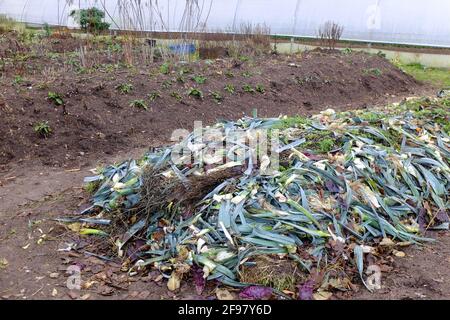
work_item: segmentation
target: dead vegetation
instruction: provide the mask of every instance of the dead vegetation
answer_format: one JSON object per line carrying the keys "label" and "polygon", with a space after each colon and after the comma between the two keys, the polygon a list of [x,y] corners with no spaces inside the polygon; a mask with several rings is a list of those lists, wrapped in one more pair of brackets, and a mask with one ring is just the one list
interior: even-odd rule
{"label": "dead vegetation", "polygon": [[317,32],[317,36],[320,41],[320,45],[324,47],[326,47],[330,50],[334,50],[336,47],[337,42],[339,41],[341,37],[344,30],[344,27],[335,22],[331,21],[327,21],[322,25],[319,28]]}
{"label": "dead vegetation", "polygon": [[248,264],[241,265],[239,273],[240,281],[244,283],[248,283],[271,287],[279,291],[287,290],[288,291],[295,291],[297,284],[305,281],[305,275],[299,268],[298,263],[290,260],[282,259],[276,256],[267,256],[261,255],[258,256]]}
{"label": "dead vegetation", "polygon": [[144,210],[147,214],[171,205],[189,207],[194,205],[220,184],[224,181],[239,175],[242,172],[240,168],[232,168],[200,176],[193,176],[183,182],[177,177],[167,176],[168,168],[164,170],[151,168],[145,169],[142,177],[141,202],[139,210]]}
{"label": "dead vegetation", "polygon": [[216,30],[212,33],[195,34],[195,37],[198,41],[199,54],[201,59],[214,59],[229,56],[229,57],[238,58],[244,56],[254,56],[266,54],[271,51],[271,43],[270,28],[264,24],[243,23],[237,30],[231,29],[227,31],[221,30]]}

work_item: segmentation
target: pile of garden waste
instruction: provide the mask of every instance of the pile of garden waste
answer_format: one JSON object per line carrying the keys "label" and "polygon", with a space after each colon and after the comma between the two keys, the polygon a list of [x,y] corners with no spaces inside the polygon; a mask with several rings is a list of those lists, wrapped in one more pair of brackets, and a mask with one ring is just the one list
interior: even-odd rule
{"label": "pile of garden waste", "polygon": [[[449,228],[450,147],[449,98],[437,99],[412,99],[381,109],[336,113],[330,109],[310,118],[244,118],[235,122],[224,122],[192,132],[180,142],[166,148],[153,149],[138,160],[131,160],[97,170],[97,175],[84,180],[97,189],[92,197],[92,205],[78,218],[92,229],[101,229],[114,239],[117,254],[130,262],[129,273],[157,268],[168,280],[169,289],[176,290],[182,281],[194,281],[198,288],[213,280],[235,287],[247,287],[256,284],[245,281],[241,270],[257,267],[257,259],[262,256],[293,262],[305,276],[304,282],[312,271],[325,274],[321,281],[342,277],[353,269],[355,280],[367,286],[365,273],[368,257],[377,257],[381,247],[420,243],[433,240],[424,235],[430,230],[444,230]],[[267,155],[260,156],[260,146],[253,149],[248,141],[266,131],[269,137],[279,136],[280,143]],[[193,161],[175,162],[173,155],[181,149],[191,152],[187,157]],[[245,133],[245,142],[228,139],[235,132]],[[133,259],[128,256],[127,247],[134,247]],[[275,156],[279,158],[278,166],[270,166]],[[271,287],[276,293],[284,288]],[[217,132],[222,132],[222,138],[217,139]]]}

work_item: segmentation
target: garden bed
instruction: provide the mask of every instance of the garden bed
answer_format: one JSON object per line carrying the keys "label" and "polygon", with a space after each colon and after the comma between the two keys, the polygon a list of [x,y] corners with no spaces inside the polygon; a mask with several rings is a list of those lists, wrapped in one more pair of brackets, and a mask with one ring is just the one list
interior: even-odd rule
{"label": "garden bed", "polygon": [[[368,107],[406,96],[419,95],[430,90],[379,56],[365,54],[315,51],[292,56],[277,55],[241,56],[216,60],[207,60],[184,63],[160,58],[151,63],[141,61],[135,55],[132,66],[125,63],[125,46],[122,41],[107,38],[93,43],[67,35],[28,41],[7,33],[0,44],[8,47],[3,51],[0,102],[0,133],[3,138],[0,147],[0,165],[11,164],[21,160],[38,161],[46,165],[77,166],[99,155],[108,154],[131,147],[143,147],[168,143],[173,130],[181,128],[191,130],[194,121],[202,121],[206,124],[212,124],[221,119],[233,120],[256,113],[261,117],[271,117],[281,115],[310,115],[330,107],[339,110]],[[48,126],[51,131],[45,138],[35,130],[38,125]],[[77,41],[79,47],[86,46],[84,54],[77,48]]]}

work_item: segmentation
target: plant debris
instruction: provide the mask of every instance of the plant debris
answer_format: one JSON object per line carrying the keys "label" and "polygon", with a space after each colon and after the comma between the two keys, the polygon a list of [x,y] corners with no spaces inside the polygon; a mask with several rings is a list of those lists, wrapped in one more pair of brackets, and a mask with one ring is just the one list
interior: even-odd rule
{"label": "plant debris", "polygon": [[[154,267],[167,279],[169,290],[177,290],[193,271],[198,294],[204,291],[205,282],[216,280],[226,285],[237,287],[251,287],[240,296],[260,296],[258,283],[242,282],[241,270],[254,266],[258,258],[264,256],[293,261],[306,276],[298,282],[300,299],[328,299],[332,296],[331,289],[345,290],[353,286],[350,280],[357,273],[364,284],[364,266],[383,252],[388,252],[399,243],[419,243],[432,240],[424,234],[427,230],[447,230],[449,226],[450,140],[448,129],[450,101],[446,99],[406,100],[383,110],[336,113],[330,109],[310,118],[275,118],[269,119],[245,118],[235,122],[223,122],[190,134],[180,143],[148,152],[143,158],[105,167],[96,176],[85,178],[86,183],[95,183],[99,186],[92,198],[92,206],[84,211],[82,217],[92,216],[91,220],[83,220],[83,230],[95,230],[96,218],[113,239],[119,258],[127,254],[125,248],[138,241],[143,241],[131,258],[127,256],[130,274]],[[269,136],[278,136],[280,142],[277,146],[270,140],[271,154],[259,157],[260,150],[247,142],[257,137],[265,129]],[[320,271],[321,276],[313,281],[304,282],[308,274]],[[245,142],[229,139],[236,132],[244,133]],[[269,292],[286,296],[277,288],[266,288],[263,295]],[[279,155],[280,167],[271,168],[274,155]],[[183,154],[175,161],[181,150],[190,150],[188,155]],[[105,227],[104,219],[110,219],[111,224]],[[217,140],[217,132],[222,132],[222,138]],[[225,139],[233,142],[224,146]]]}

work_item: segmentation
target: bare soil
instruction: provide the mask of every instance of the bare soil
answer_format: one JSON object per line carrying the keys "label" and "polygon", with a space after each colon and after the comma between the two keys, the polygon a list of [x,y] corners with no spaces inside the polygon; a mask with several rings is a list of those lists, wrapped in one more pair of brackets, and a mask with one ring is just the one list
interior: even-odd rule
{"label": "bare soil", "polygon": [[[431,94],[433,89],[420,84],[382,58],[361,53],[348,55],[317,51],[295,56],[262,56],[239,60],[228,58],[219,60],[193,62],[188,65],[172,63],[168,75],[160,72],[161,63],[147,64],[136,67],[108,67],[108,59],[101,55],[99,65],[81,73],[67,64],[70,55],[64,50],[75,50],[79,45],[74,39],[61,37],[46,44],[54,52],[63,54],[49,57],[48,53],[33,56],[19,43],[10,40],[0,52],[8,63],[3,67],[0,86],[0,298],[5,299],[205,299],[214,296],[215,285],[211,284],[202,296],[198,296],[188,282],[183,282],[180,292],[172,293],[167,290],[165,282],[153,273],[144,277],[130,277],[121,270],[121,261],[108,262],[82,252],[94,252],[105,244],[92,237],[75,237],[72,231],[51,219],[80,211],[89,197],[82,188],[82,179],[97,165],[139,156],[149,147],[169,143],[171,131],[180,128],[192,129],[193,121],[200,120],[209,125],[220,119],[237,119],[257,109],[258,116],[309,115],[331,107],[337,110],[364,108],[399,100],[406,96]],[[439,240],[436,244],[406,249],[406,257],[395,259],[384,271],[381,291],[369,294],[365,289],[333,295],[334,299],[444,299],[450,297],[449,238],[447,234],[434,234]],[[81,268],[82,290],[68,290],[67,266],[76,265]],[[48,121],[54,133],[44,140],[32,130],[35,122]],[[64,100],[64,106],[57,106],[47,98],[49,91],[58,92]],[[144,99],[150,110],[138,109],[129,105],[135,99]],[[203,91],[203,100],[186,94],[191,86]],[[133,90],[126,94],[119,93],[117,86],[125,83],[133,84]],[[245,92],[242,87],[247,84],[254,88],[261,84],[266,92]],[[83,250],[67,252],[62,250],[74,242]],[[197,84],[191,78],[197,74],[206,77],[205,84]],[[210,92],[218,92],[224,97],[219,105]],[[233,95],[223,89],[227,83],[236,88]],[[182,76],[185,83],[180,81],[180,70],[188,67],[190,71]],[[149,95],[156,92],[161,95],[151,102]],[[174,93],[181,95],[181,102],[174,97]],[[18,54],[29,55],[18,60]],[[19,74],[23,81],[16,81]]]}
{"label": "bare soil", "polygon": [[450,272],[449,268],[450,258],[450,238],[447,232],[439,233],[435,232],[428,235],[437,240],[435,243],[422,246],[414,246],[405,250],[406,257],[402,258],[395,258],[393,265],[393,269],[383,274],[381,279],[382,283],[382,289],[371,293],[366,290],[362,290],[351,298],[353,299],[398,300],[420,300],[424,299],[443,300],[448,300],[450,297]]}

